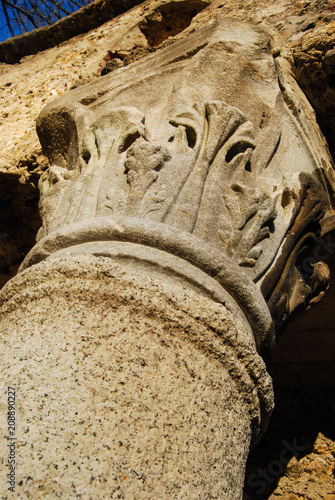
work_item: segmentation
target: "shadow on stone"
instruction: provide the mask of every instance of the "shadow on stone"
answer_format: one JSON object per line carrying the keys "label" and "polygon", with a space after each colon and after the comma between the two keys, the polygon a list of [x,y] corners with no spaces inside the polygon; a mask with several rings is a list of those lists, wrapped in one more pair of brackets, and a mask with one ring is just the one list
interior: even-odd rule
{"label": "shadow on stone", "polygon": [[279,492],[287,477],[288,488],[295,484],[295,494],[300,494],[304,485],[310,491],[319,484],[330,485],[327,458],[334,453],[326,439],[335,440],[335,379],[334,304],[335,297],[334,268],[335,260],[332,255],[327,261],[331,271],[330,289],[325,299],[316,307],[298,318],[286,328],[278,345],[277,357],[270,374],[273,378],[275,390],[275,408],[267,431],[262,441],[251,453],[247,462],[244,500],[268,500],[280,481],[276,494],[294,493],[290,491]]}
{"label": "shadow on stone", "polygon": [[41,224],[41,220],[39,216],[38,207],[39,195],[37,185],[39,175],[33,173],[28,175],[28,179],[23,182],[19,174],[6,173],[2,172],[0,174],[0,286],[3,286],[9,279],[15,275],[18,268],[25,256],[34,244],[36,234]]}
{"label": "shadow on stone", "polygon": [[174,36],[181,32],[189,26],[193,18],[209,4],[200,0],[187,0],[182,2],[172,2],[160,6],[143,21],[139,26],[141,31],[145,35],[150,46],[155,47],[159,45],[170,36]]}
{"label": "shadow on stone", "polygon": [[[275,377],[275,394],[276,406],[267,432],[260,444],[251,453],[247,462],[244,500],[262,500],[268,499],[276,488],[280,479],[285,476],[292,481],[298,482],[304,471],[304,466],[299,462],[303,457],[312,453],[319,454],[315,447],[315,442],[319,432],[333,441],[335,437],[335,426],[334,403],[335,389],[334,385],[335,375],[335,362],[327,365],[306,363],[305,366],[297,365],[283,371],[282,378],[278,372]],[[324,387],[308,386],[301,379],[307,372],[316,377],[321,374],[324,380]],[[288,389],[289,381],[300,378],[300,383],[295,381],[293,389]],[[278,365],[275,369],[279,371],[284,367]],[[290,460],[295,456],[297,460]],[[285,379],[285,384],[281,379]]]}

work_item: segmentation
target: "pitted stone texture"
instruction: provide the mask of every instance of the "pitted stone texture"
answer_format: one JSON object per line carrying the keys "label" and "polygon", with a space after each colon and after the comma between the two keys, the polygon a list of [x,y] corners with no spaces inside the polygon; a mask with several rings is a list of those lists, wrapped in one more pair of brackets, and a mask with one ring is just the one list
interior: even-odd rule
{"label": "pitted stone texture", "polygon": [[[138,262],[145,261],[150,265],[155,263],[155,252],[161,256],[159,260],[164,259],[165,265],[159,266],[162,271],[164,267],[177,268],[180,276],[189,281],[189,268],[192,267],[191,275],[205,272],[208,281],[212,277],[219,283],[223,292],[232,296],[242,309],[252,328],[258,349],[268,360],[272,358],[274,349],[273,326],[269,311],[263,297],[254,283],[233,261],[223,254],[218,254],[209,247],[204,247],[202,240],[178,229],[139,218],[102,218],[87,220],[65,226],[46,237],[36,244],[21,266],[20,271],[47,258],[62,254],[81,253],[85,248],[88,253],[104,256],[110,255],[108,251],[121,245],[125,249],[131,250],[132,258]],[[123,251],[120,247],[120,257]]]}
{"label": "pitted stone texture", "polygon": [[[222,498],[239,499],[243,482],[243,472],[252,432],[257,433],[261,416],[265,425],[272,406],[272,388],[262,360],[256,353],[253,338],[223,306],[197,294],[188,288],[163,279],[159,281],[132,271],[131,275],[121,266],[113,266],[109,259],[81,255],[50,260],[34,266],[15,278],[3,288],[0,330],[2,339],[2,379],[4,384],[15,385],[18,393],[17,416],[19,422],[17,447],[18,459],[18,499],[26,496],[100,498]],[[6,411],[0,411],[1,419],[5,419]]]}

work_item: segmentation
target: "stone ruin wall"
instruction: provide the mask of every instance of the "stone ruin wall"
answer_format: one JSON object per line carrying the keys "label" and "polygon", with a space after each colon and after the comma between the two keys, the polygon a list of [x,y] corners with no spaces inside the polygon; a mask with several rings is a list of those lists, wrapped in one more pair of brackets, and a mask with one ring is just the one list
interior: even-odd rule
{"label": "stone ruin wall", "polygon": [[[271,36],[272,51],[288,79],[296,78],[312,107],[306,103],[306,114],[316,112],[318,121],[328,141],[331,154],[335,153],[334,101],[335,83],[335,3],[330,0],[311,1],[263,0],[262,5],[254,0],[238,2],[232,1],[179,0],[172,2],[160,0],[144,2],[89,31],[90,17],[84,18],[88,31],[43,51],[22,57],[19,63],[0,62],[0,135],[2,148],[0,162],[0,274],[1,286],[14,275],[23,259],[33,245],[41,222],[38,212],[39,195],[37,186],[40,176],[48,166],[48,160],[42,153],[35,130],[36,119],[43,107],[68,90],[98,79],[103,75],[127,65],[180,39],[220,18],[231,17],[265,27]],[[294,500],[335,499],[335,343],[333,329],[335,314],[332,310],[335,297],[334,273],[327,298],[316,308],[298,318],[285,329],[271,374],[275,383],[276,408],[266,435],[250,456],[246,472],[245,499],[264,498]],[[335,271],[331,239],[323,255],[331,270]]]}

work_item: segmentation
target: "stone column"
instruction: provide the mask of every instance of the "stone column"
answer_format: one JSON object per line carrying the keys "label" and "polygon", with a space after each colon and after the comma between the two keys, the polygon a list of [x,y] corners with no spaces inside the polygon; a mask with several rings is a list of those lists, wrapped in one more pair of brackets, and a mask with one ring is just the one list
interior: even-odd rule
{"label": "stone column", "polygon": [[109,498],[144,499],[197,498],[241,499],[247,453],[264,431],[273,406],[272,386],[265,367],[273,358],[276,329],[298,308],[317,301],[327,289],[328,267],[316,262],[307,272],[300,262],[304,251],[316,240],[329,209],[329,158],[315,126],[307,122],[269,48],[269,37],[262,29],[227,18],[102,79],[73,91],[46,107],[36,124],[44,151],[50,158],[50,167],[40,180],[42,225],[36,245],[27,256],[18,275],[2,290],[0,327],[2,380],[17,391],[17,489],[24,497]]}
{"label": "stone column", "polygon": [[84,254],[58,256],[32,267],[12,280],[3,293],[0,328],[3,341],[2,376],[6,384],[17,388],[17,414],[18,426],[16,446],[18,491],[22,496],[57,498],[221,498],[240,499],[244,480],[244,469],[251,438],[257,438],[261,426],[265,425],[272,407],[272,387],[263,362],[257,353],[251,329],[212,296],[211,283],[191,284],[158,268],[136,266],[131,262],[113,262],[110,258]]}

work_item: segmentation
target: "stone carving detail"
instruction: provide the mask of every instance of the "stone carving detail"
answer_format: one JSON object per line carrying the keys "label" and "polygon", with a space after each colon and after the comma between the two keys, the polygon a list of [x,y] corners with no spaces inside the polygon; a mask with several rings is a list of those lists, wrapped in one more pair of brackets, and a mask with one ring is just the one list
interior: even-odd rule
{"label": "stone carving detail", "polygon": [[281,250],[281,254],[272,269],[268,274],[262,285],[262,291],[267,299],[269,307],[278,326],[282,325],[293,311],[301,305],[306,305],[311,301],[316,302],[322,298],[329,285],[329,268],[324,262],[320,262],[315,265],[310,275],[304,275],[299,268],[299,263],[303,258],[305,252],[313,247],[320,233],[320,227],[319,222],[324,214],[327,201],[326,194],[320,183],[309,176],[301,174],[300,178],[301,184],[301,190],[297,197],[291,224]]}
{"label": "stone carving detail", "polygon": [[[200,237],[235,259],[241,266],[252,267],[262,252],[261,240],[270,236],[270,228],[276,215],[274,202],[257,184],[257,178],[251,170],[250,158],[255,146],[253,126],[241,112],[225,103],[216,101],[211,103],[197,104],[191,109],[169,120],[174,132],[165,144],[149,139],[150,135],[145,126],[145,117],[136,108],[119,108],[101,117],[90,126],[84,138],[77,166],[73,172],[58,166],[52,166],[41,181],[42,205],[45,215],[46,225],[52,228],[87,218],[112,214],[122,214],[126,216],[145,217],[174,226]],[[111,159],[118,164],[118,170],[109,167]],[[55,205],[55,197],[59,208],[56,214],[49,205]],[[112,178],[110,170],[114,170]]]}
{"label": "stone carving detail", "polygon": [[[260,29],[230,19],[226,19],[144,59],[104,77],[101,81],[76,90],[47,107],[38,120],[39,137],[52,165],[40,180],[43,226],[34,255],[45,255],[59,249],[60,232],[80,227],[83,243],[93,237],[83,227],[94,227],[94,221],[110,220],[111,229],[93,239],[119,239],[155,246],[194,262],[194,247],[202,254],[208,252],[234,264],[238,275],[229,292],[243,304],[246,300],[239,283],[256,283],[255,289],[265,297],[274,320],[278,324],[304,302],[316,299],[327,287],[328,272],[325,265],[316,265],[313,275],[303,278],[297,266],[302,249],[320,234],[320,221],[330,213],[324,174],[329,167],[326,152],[319,157],[312,153],[313,145],[301,123],[300,114],[289,100],[289,92],[273,61],[266,33]],[[203,269],[226,287],[229,280],[214,262],[203,264]],[[145,228],[146,236],[137,234],[139,226]],[[123,221],[129,221],[122,229],[114,230]],[[31,263],[38,258],[29,256],[27,262]],[[169,237],[158,239],[166,230]],[[182,243],[185,234],[193,237]],[[173,244],[173,234],[179,243]]]}

